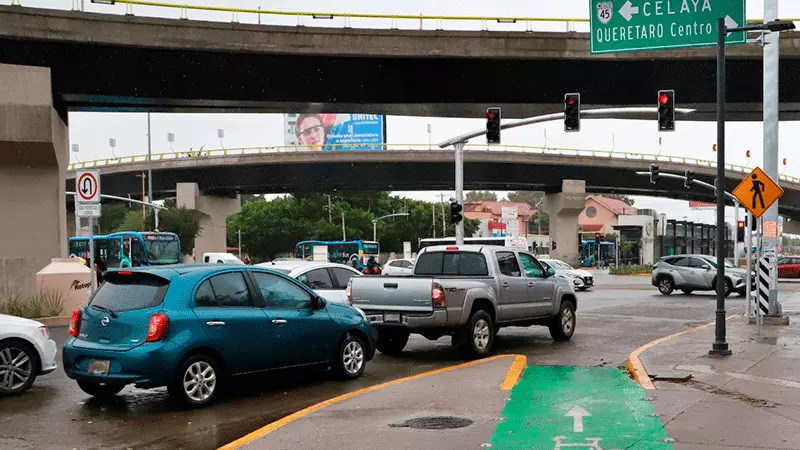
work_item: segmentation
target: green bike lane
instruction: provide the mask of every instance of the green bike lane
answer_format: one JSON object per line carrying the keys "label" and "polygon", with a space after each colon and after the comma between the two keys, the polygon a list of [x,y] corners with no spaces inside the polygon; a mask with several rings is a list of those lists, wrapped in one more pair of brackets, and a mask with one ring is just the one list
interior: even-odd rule
{"label": "green bike lane", "polygon": [[575,449],[579,448],[599,450],[628,449],[673,449],[671,441],[663,428],[645,391],[628,377],[626,373],[616,368],[560,366],[529,366],[514,389],[502,413],[503,419],[496,429],[490,442],[493,449]]}

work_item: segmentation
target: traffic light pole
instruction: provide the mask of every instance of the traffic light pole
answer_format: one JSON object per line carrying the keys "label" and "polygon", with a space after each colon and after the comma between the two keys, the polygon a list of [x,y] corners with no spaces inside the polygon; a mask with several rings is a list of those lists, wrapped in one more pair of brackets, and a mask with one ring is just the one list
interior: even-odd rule
{"label": "traffic light pole", "polygon": [[[463,162],[465,141],[454,142],[453,144],[455,151],[455,202],[463,206],[463,190],[464,174],[463,172],[464,166]],[[464,219],[455,224],[456,245],[464,245]]]}

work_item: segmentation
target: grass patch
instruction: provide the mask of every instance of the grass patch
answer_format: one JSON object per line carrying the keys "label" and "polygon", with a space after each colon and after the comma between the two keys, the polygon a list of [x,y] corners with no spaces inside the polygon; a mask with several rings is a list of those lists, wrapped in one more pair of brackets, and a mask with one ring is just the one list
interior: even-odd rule
{"label": "grass patch", "polygon": [[0,314],[4,314],[26,318],[34,318],[58,316],[62,313],[64,304],[63,293],[59,291],[54,291],[46,290],[33,295],[24,297],[19,295],[0,299]]}
{"label": "grass patch", "polygon": [[653,269],[653,265],[631,265],[625,266],[611,267],[609,273],[613,275],[623,275],[644,274],[648,274],[652,273]]}

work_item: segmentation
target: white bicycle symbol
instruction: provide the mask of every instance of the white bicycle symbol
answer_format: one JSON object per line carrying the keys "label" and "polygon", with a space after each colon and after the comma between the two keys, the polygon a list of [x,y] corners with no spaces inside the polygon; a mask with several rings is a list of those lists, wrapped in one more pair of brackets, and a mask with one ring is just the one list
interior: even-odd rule
{"label": "white bicycle symbol", "polygon": [[591,450],[603,450],[599,443],[603,438],[586,438],[585,442],[577,443],[565,443],[561,442],[567,437],[565,436],[558,436],[553,438],[555,442],[554,450],[558,450],[564,448],[583,448]]}

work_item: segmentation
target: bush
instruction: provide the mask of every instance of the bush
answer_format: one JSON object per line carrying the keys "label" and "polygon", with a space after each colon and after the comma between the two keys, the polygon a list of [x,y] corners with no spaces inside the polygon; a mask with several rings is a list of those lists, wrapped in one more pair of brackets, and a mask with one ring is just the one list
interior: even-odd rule
{"label": "bush", "polygon": [[39,293],[28,297],[23,297],[19,295],[0,300],[0,313],[15,316],[26,318],[35,318],[57,316],[61,313],[64,305],[63,294],[59,291],[40,291]]}
{"label": "bush", "polygon": [[609,273],[613,275],[626,275],[652,273],[653,267],[652,265],[630,265],[628,266],[622,266],[612,267]]}

